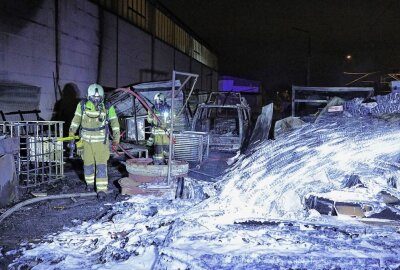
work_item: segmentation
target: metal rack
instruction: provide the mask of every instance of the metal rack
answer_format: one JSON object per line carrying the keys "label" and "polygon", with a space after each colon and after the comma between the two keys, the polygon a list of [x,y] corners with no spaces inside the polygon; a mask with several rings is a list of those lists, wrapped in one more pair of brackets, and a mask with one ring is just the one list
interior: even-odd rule
{"label": "metal rack", "polygon": [[208,157],[209,151],[209,135],[205,132],[201,132],[185,131],[181,133],[175,134],[174,133],[175,143],[173,146],[174,159],[179,160],[183,160],[195,162],[201,162],[203,159]]}
{"label": "metal rack", "polygon": [[20,149],[18,153],[14,155],[18,180],[19,178],[19,187],[25,188],[39,185],[45,183],[53,182],[62,178],[64,174],[63,159],[63,143],[58,141],[57,138],[62,137],[63,131],[63,121],[4,121],[0,123],[0,133],[6,134],[10,136],[19,138]]}
{"label": "metal rack", "polygon": [[[314,99],[304,98],[305,97],[313,95],[320,95],[323,93],[332,95],[333,93],[335,96],[342,97],[345,95],[353,94],[353,98],[357,96],[358,98],[362,93],[366,97],[374,93],[374,89],[371,87],[314,87],[296,86],[292,85],[292,116],[295,116],[296,103],[314,103],[327,104],[329,101],[328,97],[327,99],[318,98],[320,99]],[[300,92],[303,93],[303,98],[300,98],[297,96]]]}

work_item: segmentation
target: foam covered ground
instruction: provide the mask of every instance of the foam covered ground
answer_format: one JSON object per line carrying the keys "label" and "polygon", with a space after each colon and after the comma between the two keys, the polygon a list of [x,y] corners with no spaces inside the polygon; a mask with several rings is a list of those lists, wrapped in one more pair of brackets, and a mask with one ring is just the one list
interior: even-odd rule
{"label": "foam covered ground", "polygon": [[[307,124],[272,141],[263,142],[243,155],[239,159],[216,184],[200,184],[209,195],[209,199],[175,200],[166,197],[162,198],[135,196],[124,202],[116,203],[110,211],[100,218],[84,222],[76,221],[76,226],[49,236],[39,244],[28,244],[19,251],[21,255],[9,268],[25,267],[35,269],[282,269],[292,268],[313,269],[395,269],[400,267],[400,231],[396,222],[384,226],[379,222],[369,225],[354,219],[320,215],[314,210],[306,209],[304,198],[311,193],[325,193],[335,191],[340,198],[341,192],[356,191],[361,187],[346,188],[344,184],[351,175],[357,175],[363,184],[362,195],[374,199],[383,189],[397,198],[400,194],[395,184],[399,178],[399,157],[400,149],[399,120],[392,118],[352,117],[344,113],[324,119],[317,124]],[[392,211],[398,211],[398,206],[391,205]]]}

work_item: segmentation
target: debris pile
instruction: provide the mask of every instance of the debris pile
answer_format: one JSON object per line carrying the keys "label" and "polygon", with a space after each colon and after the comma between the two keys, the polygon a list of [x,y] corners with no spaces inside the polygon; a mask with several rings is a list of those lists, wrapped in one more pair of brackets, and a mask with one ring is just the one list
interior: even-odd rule
{"label": "debris pile", "polygon": [[400,92],[393,92],[393,93],[386,95],[381,96],[379,95],[366,101],[362,98],[356,98],[350,101],[346,102],[344,106],[345,110],[353,114],[358,115],[378,115],[396,113],[400,112]]}
{"label": "debris pile", "polygon": [[[279,135],[275,141],[266,141],[258,146],[245,156],[241,156],[236,163],[218,184],[220,194],[208,201],[207,209],[212,210],[222,210],[232,218],[243,218],[247,219],[262,218],[306,218],[309,214],[305,208],[304,199],[309,193],[321,193],[336,190],[346,190],[343,183],[352,175],[357,175],[364,186],[365,193],[372,197],[377,196],[381,191],[385,191],[395,197],[400,199],[400,191],[392,184],[388,186],[388,182],[397,182],[400,177],[399,165],[400,153],[399,120],[393,121],[372,117],[349,117],[341,113],[333,113],[337,116],[325,117],[317,124],[306,124],[290,133]],[[394,205],[393,211],[400,211]],[[382,208],[374,210],[381,212]]]}
{"label": "debris pile", "polygon": [[[361,223],[354,219],[320,215],[315,209],[307,208],[306,199],[312,194],[329,194],[329,199],[338,199],[346,193],[358,194],[364,199],[379,200],[378,207],[369,208],[364,215],[369,218],[385,209],[398,213],[400,209],[394,201],[400,197],[398,188],[400,147],[399,118],[362,117],[336,112],[321,118],[318,124],[305,124],[290,132],[280,134],[275,140],[262,142],[241,156],[238,160],[214,186],[204,186],[204,190],[214,187],[214,193],[207,200],[170,200],[164,197],[159,198],[135,196],[124,202],[115,204],[114,208],[97,219],[85,222],[77,221],[77,226],[49,236],[42,244],[34,244],[22,250],[22,256],[15,261],[12,267],[34,267],[38,269],[153,269],[230,269],[234,266],[238,269],[284,268],[365,269],[395,268],[400,266],[400,235],[396,226],[374,226]],[[382,200],[383,194],[394,200]]]}
{"label": "debris pile", "polygon": [[157,255],[157,247],[162,244],[170,228],[176,218],[184,214],[196,201],[171,200],[166,198],[134,196],[129,200],[115,204],[112,210],[93,220],[85,221],[75,220],[76,226],[71,228],[67,228],[61,233],[50,235],[39,244],[30,244],[22,248],[23,256],[10,265],[10,269],[47,269],[113,269],[118,266],[122,269],[131,269],[132,265],[136,269],[149,269]]}

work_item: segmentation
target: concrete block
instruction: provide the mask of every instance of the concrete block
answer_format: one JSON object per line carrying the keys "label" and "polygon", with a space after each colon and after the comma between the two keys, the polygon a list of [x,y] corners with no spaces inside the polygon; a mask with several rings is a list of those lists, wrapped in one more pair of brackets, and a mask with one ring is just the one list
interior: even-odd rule
{"label": "concrete block", "polygon": [[4,138],[0,138],[0,156],[2,156],[6,154],[17,154],[20,148],[19,142],[19,138],[17,137],[12,137],[14,138],[8,137]]}
{"label": "concrete block", "polygon": [[0,207],[4,207],[10,204],[14,200],[16,199],[17,193],[18,182],[16,174],[15,164],[14,160],[13,155],[7,154],[0,157],[0,171],[2,172],[0,175]]}

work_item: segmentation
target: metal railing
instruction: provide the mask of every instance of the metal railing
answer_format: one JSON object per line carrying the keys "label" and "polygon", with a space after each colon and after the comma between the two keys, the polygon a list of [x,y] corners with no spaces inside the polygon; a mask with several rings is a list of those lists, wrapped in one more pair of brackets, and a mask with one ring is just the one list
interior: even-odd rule
{"label": "metal railing", "polygon": [[53,182],[62,178],[64,174],[63,151],[63,143],[56,140],[63,135],[63,121],[0,121],[0,133],[6,134],[10,136],[19,138],[20,149],[18,153],[14,155],[16,166],[17,175],[19,180],[19,187],[25,188],[35,186],[46,183]]}

